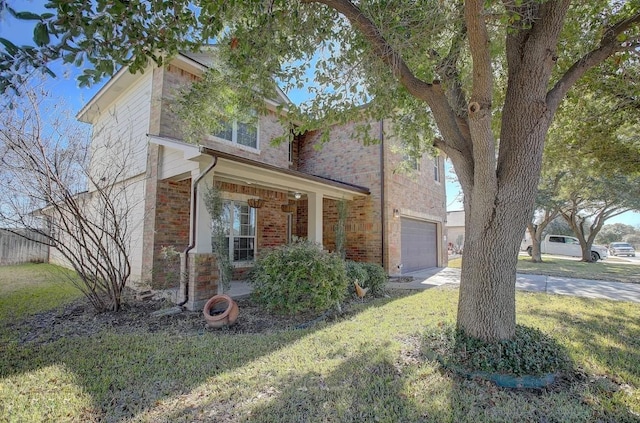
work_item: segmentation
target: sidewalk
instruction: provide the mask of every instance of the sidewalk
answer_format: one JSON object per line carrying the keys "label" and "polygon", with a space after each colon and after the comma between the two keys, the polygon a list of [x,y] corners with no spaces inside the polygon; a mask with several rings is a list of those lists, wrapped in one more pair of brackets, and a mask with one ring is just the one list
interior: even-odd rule
{"label": "sidewalk", "polygon": [[[524,291],[543,292],[550,294],[567,295],[589,298],[599,298],[620,301],[640,302],[640,284],[636,284],[571,278],[540,275],[517,274],[516,288]],[[386,285],[390,288],[405,289],[425,289],[448,284],[460,284],[460,269],[448,268],[432,268],[402,275],[414,277],[412,282],[396,282],[392,280]]]}

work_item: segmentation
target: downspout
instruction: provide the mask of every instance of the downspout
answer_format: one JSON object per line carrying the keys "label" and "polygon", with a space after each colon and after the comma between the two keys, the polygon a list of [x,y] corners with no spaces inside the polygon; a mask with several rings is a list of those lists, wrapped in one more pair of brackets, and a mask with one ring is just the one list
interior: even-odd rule
{"label": "downspout", "polygon": [[380,168],[381,190],[381,226],[382,262],[383,268],[388,272],[391,270],[387,268],[387,261],[388,248],[385,248],[385,232],[386,234],[385,219],[386,215],[385,210],[386,205],[385,202],[385,182],[384,149],[384,120],[381,118],[379,125],[380,132],[379,136],[380,146]]}
{"label": "downspout", "polygon": [[211,150],[200,146],[199,149],[200,153],[211,156],[213,159],[212,163],[193,181],[191,189],[191,196],[192,212],[190,218],[190,242],[183,252],[184,256],[184,264],[181,263],[182,268],[180,274],[180,285],[184,287],[184,300],[177,305],[180,307],[186,304],[189,299],[189,252],[195,247],[197,231],[196,223],[197,213],[197,207],[198,185],[201,180],[217,165],[218,157],[211,152]]}

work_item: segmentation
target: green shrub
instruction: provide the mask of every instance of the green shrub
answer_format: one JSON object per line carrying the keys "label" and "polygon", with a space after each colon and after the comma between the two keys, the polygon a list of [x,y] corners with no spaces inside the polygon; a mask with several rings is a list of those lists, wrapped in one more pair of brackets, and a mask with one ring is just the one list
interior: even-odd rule
{"label": "green shrub", "polygon": [[358,281],[358,282],[362,287],[368,277],[368,275],[362,263],[353,261],[346,261],[346,271],[348,280],[347,289],[348,294],[355,294],[354,281]]}
{"label": "green shrub", "polygon": [[540,375],[569,369],[572,365],[565,350],[552,338],[537,329],[520,325],[516,325],[516,334],[513,339],[492,343],[485,342],[468,336],[450,325],[445,325],[425,334],[426,349],[437,354],[445,366],[458,367],[471,372],[476,371],[515,375]]}
{"label": "green shrub", "polygon": [[368,293],[373,296],[382,296],[384,293],[384,286],[388,278],[383,268],[376,264],[350,261],[346,261],[348,282],[347,291],[350,295],[355,293],[355,288],[353,283],[356,279],[361,287],[369,289]]}
{"label": "green shrub", "polygon": [[364,287],[369,288],[369,293],[374,296],[380,296],[384,295],[384,287],[388,280],[388,277],[384,270],[382,266],[374,263],[360,263],[367,274],[367,278]]}
{"label": "green shrub", "polygon": [[301,241],[272,249],[268,251],[258,259],[250,275],[250,279],[254,289],[253,295],[257,302],[276,312],[286,314],[294,314],[306,311],[324,311],[336,305],[344,299],[348,282],[345,263],[337,254],[321,250],[319,246],[308,241]]}

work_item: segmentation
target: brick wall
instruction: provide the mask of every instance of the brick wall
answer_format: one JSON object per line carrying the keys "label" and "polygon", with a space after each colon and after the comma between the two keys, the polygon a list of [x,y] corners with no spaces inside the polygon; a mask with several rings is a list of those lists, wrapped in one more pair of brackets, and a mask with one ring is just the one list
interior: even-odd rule
{"label": "brick wall", "polygon": [[[444,222],[446,215],[446,200],[444,180],[444,166],[442,157],[434,158],[426,154],[419,160],[419,169],[408,173],[399,171],[399,165],[403,159],[402,154],[396,151],[401,141],[393,137],[393,126],[385,120],[385,187],[385,208],[387,231],[387,258],[390,274],[398,274],[402,271],[397,266],[402,263],[401,254],[401,218],[393,218],[393,210],[397,209],[403,216],[436,223],[438,230],[439,265],[446,266],[447,260],[447,249],[443,238],[445,233]],[[439,181],[435,181],[434,174],[434,160],[439,160]]]}
{"label": "brick wall", "polygon": [[173,65],[164,68],[162,87],[161,115],[159,135],[177,139],[183,139],[184,137],[181,129],[183,124],[172,110],[175,100],[180,94],[182,90],[186,89],[194,82],[199,79],[199,77]]}
{"label": "brick wall", "polygon": [[[310,133],[300,141],[298,157],[299,170],[315,175],[370,188],[371,195],[348,202],[346,225],[346,259],[382,264],[383,254],[382,237],[382,227],[380,201],[381,196],[380,145],[365,146],[361,141],[352,138],[354,124],[332,127],[329,142],[322,145],[319,151],[316,147],[319,141],[320,133]],[[337,201],[325,198],[323,205],[325,212],[323,223],[323,244],[327,249],[335,250],[335,227],[337,223]],[[298,208],[298,230],[306,235],[306,201],[303,206]],[[374,124],[372,128],[372,136],[379,137],[378,125]]]}
{"label": "brick wall", "polygon": [[188,302],[185,304],[186,308],[193,311],[203,309],[206,301],[217,294],[218,290],[218,272],[214,254],[198,253],[193,253],[189,255],[188,263],[189,283],[188,291],[189,295]]}
{"label": "brick wall", "polygon": [[302,238],[308,238],[308,204],[306,200],[298,200],[294,202],[296,208],[293,219],[294,221],[293,235]]}
{"label": "brick wall", "polygon": [[[287,193],[251,186],[245,186],[222,181],[218,186],[224,198],[245,201],[249,198],[260,198],[264,200],[264,204],[261,208],[257,209],[256,238],[257,253],[272,247],[286,244],[287,240],[287,214],[281,210],[281,206],[290,202],[287,198]],[[246,279],[250,267],[234,267],[233,280],[239,280]]]}
{"label": "brick wall", "polygon": [[[276,146],[270,144],[271,140],[286,133],[288,129],[281,124],[273,111],[259,117],[258,126],[258,149],[253,149],[210,137],[199,141],[203,145],[227,153],[285,168],[289,168],[288,144],[284,142]],[[159,125],[159,135],[177,139],[183,139],[183,134],[181,130],[182,123],[172,109],[172,104],[181,91],[188,88],[190,84],[199,79],[199,77],[175,65],[169,65],[164,71],[164,77],[162,81],[162,91],[160,120]]]}
{"label": "brick wall", "polygon": [[[373,206],[371,198],[362,198],[347,202],[347,216],[345,220],[345,228],[346,242],[345,251],[346,259],[363,262],[381,263],[382,255],[379,236],[381,229],[381,223],[369,218],[373,213]],[[330,251],[336,251],[336,230],[338,223],[338,201],[324,198],[323,205],[324,210],[323,229],[323,247]]]}
{"label": "brick wall", "polygon": [[[353,138],[354,124],[332,127],[330,135],[331,141],[316,149],[321,133],[309,133],[300,142],[298,160],[299,170],[313,174],[369,188],[372,195],[350,202],[347,223],[347,258],[360,261],[384,263],[389,275],[401,272],[396,266],[401,262],[401,236],[400,219],[393,217],[393,209],[399,209],[402,215],[438,223],[438,239],[441,244],[445,211],[444,166],[440,157],[440,182],[434,181],[434,159],[426,155],[420,160],[420,171],[410,174],[404,174],[397,171],[403,154],[393,152],[394,146],[399,144],[399,140],[394,139],[391,125],[385,120],[383,161],[385,170],[381,173],[381,144],[365,146],[361,141]],[[334,228],[337,217],[334,203],[325,201],[324,244],[331,249],[335,248]],[[298,230],[306,235],[306,223],[303,206],[298,208]],[[372,123],[371,135],[375,140],[380,138],[380,123]],[[446,249],[443,244],[439,249],[441,265],[446,265],[447,256]],[[381,205],[383,192],[381,182],[384,173],[384,210]]]}
{"label": "brick wall", "polygon": [[179,285],[179,259],[171,254],[163,254],[163,248],[181,253],[189,243],[190,211],[190,201],[191,179],[178,182],[168,181],[158,181],[156,199],[155,240],[153,248],[154,254],[152,287],[156,289],[172,288]]}

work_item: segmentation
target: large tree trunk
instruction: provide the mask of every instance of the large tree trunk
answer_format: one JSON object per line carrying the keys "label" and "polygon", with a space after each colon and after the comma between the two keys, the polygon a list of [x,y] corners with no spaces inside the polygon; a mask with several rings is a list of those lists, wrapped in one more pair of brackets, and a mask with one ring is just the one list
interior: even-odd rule
{"label": "large tree trunk", "polygon": [[[542,150],[550,115],[540,110],[538,102],[528,102],[519,98],[509,104],[509,95],[504,110],[500,152],[496,172],[497,190],[486,189],[486,185],[475,185],[471,191],[465,191],[466,235],[462,267],[457,326],[470,336],[489,341],[512,338],[515,334],[515,287],[517,259],[522,236],[532,215],[541,167]],[[476,159],[476,168],[482,161]]]}
{"label": "large tree trunk", "polygon": [[[471,184],[461,183],[465,196],[466,231],[465,254],[463,258],[457,324],[467,335],[492,342],[515,337],[515,289],[517,257],[521,238],[532,215],[541,168],[544,140],[555,109],[548,104],[547,87],[555,61],[556,43],[568,5],[568,0],[541,4],[525,2],[522,10],[515,8],[514,12],[528,11],[539,16],[537,21],[507,35],[506,54],[508,65],[508,81],[503,109],[499,144],[494,141],[491,126],[491,98],[486,87],[492,84],[487,47],[489,41],[482,16],[483,7],[481,1],[469,0],[465,3],[465,16],[474,71],[473,88],[468,110],[468,119],[473,148],[473,179]],[[453,162],[458,173],[458,163]]]}
{"label": "large tree trunk", "polygon": [[458,327],[470,336],[489,341],[512,338],[515,334],[515,291],[516,269],[520,244],[533,209],[540,166],[540,158],[544,133],[540,132],[528,138],[528,142],[532,147],[526,157],[511,156],[512,162],[508,169],[520,168],[520,172],[530,173],[534,177],[522,178],[509,177],[503,180],[494,196],[491,192],[486,193],[481,189],[473,190],[470,196],[465,194],[465,211],[467,218],[465,224],[466,235],[462,267],[459,304],[458,309]]}
{"label": "large tree trunk", "polygon": [[[465,230],[469,235],[466,236],[463,256],[457,326],[471,336],[486,340],[505,339],[513,336],[515,329],[515,286],[517,255],[522,232],[514,227],[493,224],[488,227],[474,226],[478,219],[466,219]],[[508,206],[494,209],[497,222],[509,213]]]}

